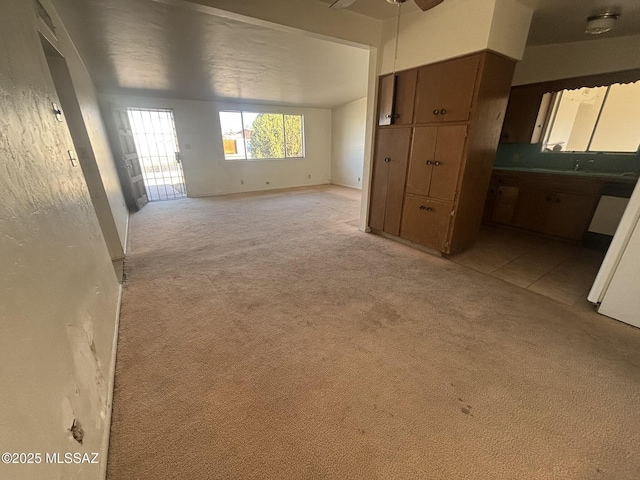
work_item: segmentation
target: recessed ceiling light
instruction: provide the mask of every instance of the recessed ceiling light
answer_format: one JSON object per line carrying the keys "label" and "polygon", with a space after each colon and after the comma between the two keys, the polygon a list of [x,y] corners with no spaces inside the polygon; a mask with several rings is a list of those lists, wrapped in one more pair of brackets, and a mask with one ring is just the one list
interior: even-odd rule
{"label": "recessed ceiling light", "polygon": [[614,27],[616,21],[621,15],[617,13],[607,12],[604,13],[598,14],[588,17],[586,26],[585,33],[596,35],[608,32]]}

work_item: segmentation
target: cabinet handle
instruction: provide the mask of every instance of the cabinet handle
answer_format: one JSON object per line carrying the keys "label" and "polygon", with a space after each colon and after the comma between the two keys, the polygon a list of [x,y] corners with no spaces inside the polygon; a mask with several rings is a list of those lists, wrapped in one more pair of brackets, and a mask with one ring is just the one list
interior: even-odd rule
{"label": "cabinet handle", "polygon": [[437,109],[434,109],[433,114],[433,115],[437,115],[441,112]]}
{"label": "cabinet handle", "polygon": [[429,161],[426,161],[426,165],[432,165],[433,162],[431,160],[427,160]]}
{"label": "cabinet handle", "polygon": [[446,109],[441,109],[439,113],[443,115],[447,113]]}
{"label": "cabinet handle", "polygon": [[437,166],[441,165],[441,162],[437,161],[436,162],[435,160],[434,165]]}
{"label": "cabinet handle", "polygon": [[384,161],[388,163],[389,162],[391,161],[391,158],[387,158],[389,157],[385,158]]}
{"label": "cabinet handle", "polygon": [[423,205],[420,205],[419,209],[421,210],[425,210],[429,212],[433,211],[433,208],[431,207],[427,207]]}
{"label": "cabinet handle", "polygon": [[385,118],[391,119],[392,117],[392,115],[391,114],[387,114],[386,113]]}

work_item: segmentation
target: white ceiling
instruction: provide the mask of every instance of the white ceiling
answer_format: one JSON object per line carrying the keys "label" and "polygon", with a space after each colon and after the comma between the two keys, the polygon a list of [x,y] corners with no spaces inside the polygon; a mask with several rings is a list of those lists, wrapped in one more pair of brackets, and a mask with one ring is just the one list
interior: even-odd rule
{"label": "white ceiling", "polygon": [[[528,45],[534,45],[571,42],[618,36],[635,35],[640,34],[640,0],[516,0],[520,3],[533,9],[534,15],[528,41]],[[587,35],[584,31],[587,17],[595,13],[609,10],[623,13],[613,31],[599,36]],[[385,0],[358,0],[348,9],[374,18],[383,19],[391,18],[397,15],[398,7],[390,4]],[[412,0],[408,0],[402,7],[402,14],[420,11]],[[335,0],[319,0],[330,5]]]}
{"label": "white ceiling", "polygon": [[313,107],[331,108],[367,96],[368,51],[288,31],[277,30],[147,0],[53,0],[97,87],[101,92],[146,94],[194,100],[238,100]]}

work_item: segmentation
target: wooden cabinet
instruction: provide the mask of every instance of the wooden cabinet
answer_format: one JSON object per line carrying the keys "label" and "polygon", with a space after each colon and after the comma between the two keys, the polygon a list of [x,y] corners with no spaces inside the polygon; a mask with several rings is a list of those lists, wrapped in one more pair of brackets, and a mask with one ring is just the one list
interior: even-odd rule
{"label": "wooden cabinet", "polygon": [[500,223],[511,224],[513,220],[515,210],[519,194],[519,187],[499,186],[496,192],[496,197],[494,201],[494,206],[491,218],[492,221]]}
{"label": "wooden cabinet", "polygon": [[380,78],[379,119],[374,156],[369,225],[374,231],[383,231],[446,253],[455,253],[471,245],[477,237],[483,213],[483,208],[515,65],[514,61],[487,51]]}
{"label": "wooden cabinet", "polygon": [[467,129],[466,125],[457,126],[427,127],[415,127],[408,171],[406,193],[426,196],[439,199],[451,201],[455,200],[457,182],[463,158],[463,154]]}
{"label": "wooden cabinet", "polygon": [[380,129],[377,136],[373,166],[373,173],[371,197],[370,227],[375,229],[399,236],[400,224],[409,151],[412,132],[411,128]]}
{"label": "wooden cabinet", "polygon": [[410,195],[406,195],[402,217],[401,237],[414,242],[442,251],[446,248],[445,245],[453,207],[452,203]]}
{"label": "wooden cabinet", "polygon": [[378,125],[383,126],[392,124],[395,89],[395,82],[396,78],[394,74],[381,77],[379,81],[378,92]]}
{"label": "wooden cabinet", "polygon": [[544,233],[554,236],[566,238],[574,240],[581,240],[587,230],[596,208],[599,198],[594,196],[559,193],[555,193],[549,201],[550,205],[549,214],[545,223]]}
{"label": "wooden cabinet", "polygon": [[423,67],[418,70],[418,77],[417,81],[415,115],[416,123],[465,121],[469,120],[481,55],[474,55]]}
{"label": "wooden cabinet", "polygon": [[544,91],[540,85],[533,85],[529,86],[512,87],[499,143],[530,143],[536,126],[536,122],[541,105]]}
{"label": "wooden cabinet", "polygon": [[417,77],[417,70],[409,70],[381,77],[379,84],[378,117],[379,115],[378,125],[410,125],[413,121],[414,105],[414,101]]}
{"label": "wooden cabinet", "polygon": [[512,174],[508,173],[495,173],[491,182],[494,192],[490,191],[486,201],[484,219],[493,222],[512,226],[548,235],[577,241],[581,240],[587,230],[604,186],[603,182],[592,179],[562,175],[527,173]]}

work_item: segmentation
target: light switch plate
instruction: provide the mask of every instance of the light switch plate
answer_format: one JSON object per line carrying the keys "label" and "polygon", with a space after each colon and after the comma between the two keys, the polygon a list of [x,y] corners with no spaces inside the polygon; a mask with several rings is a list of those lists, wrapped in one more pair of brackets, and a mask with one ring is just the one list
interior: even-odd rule
{"label": "light switch plate", "polygon": [[68,150],[68,153],[72,166],[75,167],[78,165],[78,161],[73,150]]}

